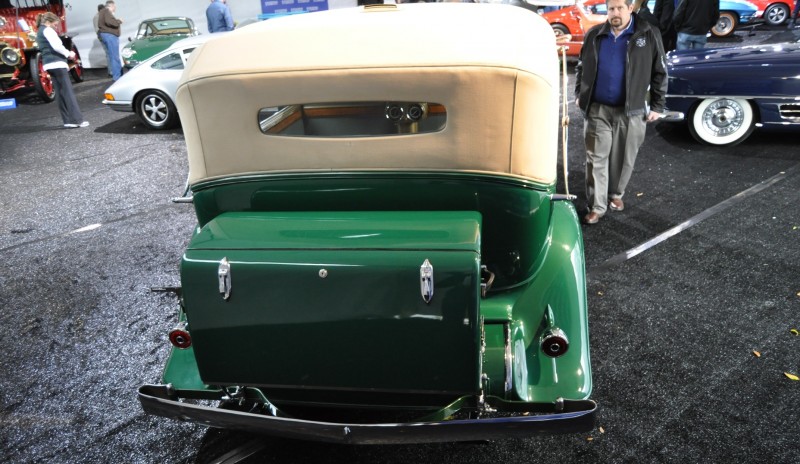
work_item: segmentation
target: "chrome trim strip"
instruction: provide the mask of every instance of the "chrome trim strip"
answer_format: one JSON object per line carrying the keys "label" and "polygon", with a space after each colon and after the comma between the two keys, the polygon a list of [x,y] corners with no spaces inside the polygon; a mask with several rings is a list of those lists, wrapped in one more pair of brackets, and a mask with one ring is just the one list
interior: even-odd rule
{"label": "chrome trim strip", "polygon": [[125,112],[134,112],[133,104],[129,101],[110,101],[105,99],[101,102],[108,107],[116,111]]}
{"label": "chrome trim strip", "polygon": [[672,122],[681,121],[685,120],[685,115],[683,112],[673,111],[667,111],[661,114],[660,120]]}
{"label": "chrome trim strip", "polygon": [[773,99],[786,100],[800,103],[800,97],[796,96],[776,96],[772,95],[768,96],[758,95],[750,95],[746,96],[742,95],[705,95],[701,94],[687,95],[681,95],[667,94],[666,98],[687,98],[698,99],[719,98],[742,99]]}
{"label": "chrome trim strip", "polygon": [[780,128],[787,127],[791,127],[795,126],[800,125],[800,118],[788,118],[782,116],[782,121],[770,122],[760,122],[758,127]]}
{"label": "chrome trim strip", "polygon": [[513,387],[513,359],[511,343],[511,329],[509,323],[504,324],[505,347],[504,354],[505,376],[504,390],[506,393],[511,391]]}

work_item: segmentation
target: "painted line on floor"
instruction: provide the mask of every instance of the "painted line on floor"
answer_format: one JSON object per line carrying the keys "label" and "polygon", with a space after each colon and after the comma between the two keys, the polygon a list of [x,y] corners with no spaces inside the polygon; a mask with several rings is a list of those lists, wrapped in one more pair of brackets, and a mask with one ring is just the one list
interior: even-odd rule
{"label": "painted line on floor", "polygon": [[608,271],[612,268],[638,255],[701,222],[706,219],[719,213],[768,188],[800,170],[800,164],[796,164],[788,169],[737,194],[711,207],[641,244],[635,247],[611,257],[602,263],[589,269],[586,277],[591,278]]}
{"label": "painted line on floor", "polygon": [[[93,224],[77,229],[71,231],[53,234],[26,241],[0,248],[0,252],[4,252],[46,241],[70,236],[73,234],[85,232],[97,229],[103,226],[125,221],[132,218],[153,213],[159,211],[173,208],[174,204],[164,204],[146,210],[109,220],[102,224]],[[35,229],[21,229],[16,233],[27,233],[35,231]]]}
{"label": "painted line on floor", "polygon": [[71,234],[85,232],[89,231],[94,230],[101,227],[103,225],[101,224],[92,224],[69,232],[66,234]]}

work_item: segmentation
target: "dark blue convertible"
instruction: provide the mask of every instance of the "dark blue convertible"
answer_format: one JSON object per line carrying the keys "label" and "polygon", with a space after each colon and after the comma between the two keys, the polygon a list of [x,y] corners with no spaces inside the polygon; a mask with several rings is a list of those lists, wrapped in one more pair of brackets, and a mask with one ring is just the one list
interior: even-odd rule
{"label": "dark blue convertible", "polygon": [[700,142],[721,146],[738,144],[747,138],[755,128],[797,131],[800,127],[800,39],[793,42],[714,49],[707,49],[672,52],[668,55],[668,69],[669,81],[667,104],[669,110],[683,113],[693,136]]}

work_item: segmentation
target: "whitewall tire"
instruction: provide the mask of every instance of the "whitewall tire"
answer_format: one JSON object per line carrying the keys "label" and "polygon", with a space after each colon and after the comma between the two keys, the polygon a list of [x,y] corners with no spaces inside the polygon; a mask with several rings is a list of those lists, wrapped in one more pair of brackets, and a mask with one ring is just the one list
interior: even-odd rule
{"label": "whitewall tire", "polygon": [[689,127],[692,134],[698,141],[712,145],[725,146],[738,144],[750,135],[755,126],[754,112],[750,103],[744,99],[722,97],[702,100],[693,111],[689,121]]}

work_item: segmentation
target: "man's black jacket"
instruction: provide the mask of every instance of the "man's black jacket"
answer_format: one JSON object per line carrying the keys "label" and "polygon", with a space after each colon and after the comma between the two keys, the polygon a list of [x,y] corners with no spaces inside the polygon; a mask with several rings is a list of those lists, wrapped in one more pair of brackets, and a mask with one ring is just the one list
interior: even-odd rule
{"label": "man's black jacket", "polygon": [[675,31],[693,35],[706,35],[717,22],[719,18],[719,0],[680,0],[675,10],[673,19]]}
{"label": "man's black jacket", "polygon": [[[663,113],[665,109],[665,99],[667,87],[667,76],[665,56],[659,32],[646,21],[633,14],[634,31],[628,43],[625,76],[626,80],[625,84],[625,110],[628,117],[639,114],[646,115],[648,100],[651,111]],[[610,25],[606,22],[592,28],[587,32],[576,69],[575,95],[579,100],[580,109],[586,114],[592,98],[597,73],[599,42],[604,36],[612,34]]]}

